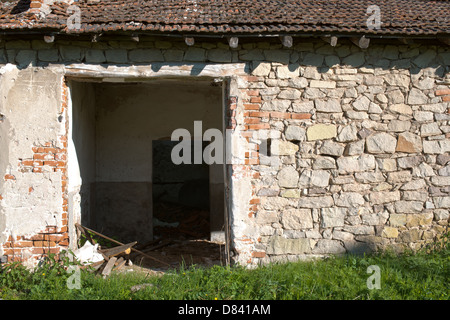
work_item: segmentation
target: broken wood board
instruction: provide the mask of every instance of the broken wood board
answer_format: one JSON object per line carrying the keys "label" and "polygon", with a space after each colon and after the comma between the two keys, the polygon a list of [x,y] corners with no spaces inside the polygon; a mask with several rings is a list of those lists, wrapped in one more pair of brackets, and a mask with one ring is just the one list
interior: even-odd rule
{"label": "broken wood board", "polygon": [[129,254],[131,253],[131,248],[137,243],[136,241],[134,242],[116,247],[112,247],[114,248],[100,250],[101,253],[109,259],[112,257],[119,255],[123,253],[128,255]]}
{"label": "broken wood board", "polygon": [[106,264],[101,273],[103,276],[104,277],[108,276],[111,272],[117,259],[116,257],[111,257],[107,263]]}
{"label": "broken wood board", "polygon": [[[104,235],[100,233],[76,223],[75,225],[80,227],[95,234],[108,240],[112,242],[120,245],[124,245],[124,244],[118,241]],[[135,249],[131,247],[131,250],[135,252],[137,252],[144,256],[149,258],[160,263],[169,267],[170,267],[170,264],[167,263],[158,259],[143,252],[139,250]]]}
{"label": "broken wood board", "polygon": [[122,257],[118,258],[118,259],[115,264],[114,270],[118,270],[124,266],[126,262],[126,260]]}

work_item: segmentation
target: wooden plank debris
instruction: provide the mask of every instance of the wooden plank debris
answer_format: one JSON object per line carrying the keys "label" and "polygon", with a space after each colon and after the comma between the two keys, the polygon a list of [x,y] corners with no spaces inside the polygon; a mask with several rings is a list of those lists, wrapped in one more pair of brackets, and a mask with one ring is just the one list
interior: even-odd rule
{"label": "wooden plank debris", "polygon": [[111,257],[109,261],[106,264],[101,273],[103,276],[104,277],[108,276],[111,272],[117,259],[116,257]]}
{"label": "wooden plank debris", "polygon": [[81,225],[77,224],[75,224],[76,228],[85,236],[90,243],[94,245],[95,244],[97,243],[94,241],[89,233],[89,232],[86,231]]}
{"label": "wooden plank debris", "polygon": [[109,258],[116,256],[123,253],[128,255],[131,251],[131,247],[132,247],[137,243],[136,241],[131,243],[115,247],[108,249],[100,250],[101,253]]}
{"label": "wooden plank debris", "polygon": [[115,264],[115,266],[114,270],[118,270],[124,266],[126,262],[126,261],[123,257],[119,257],[121,258],[118,258]]}
{"label": "wooden plank debris", "polygon": [[[95,234],[121,246],[126,245],[96,231],[88,228],[77,223],[75,225],[85,229],[87,231],[89,231]],[[132,247],[130,249],[135,252],[137,252],[146,257],[153,260],[158,262],[166,266],[170,267],[170,264],[169,264],[154,257]]]}

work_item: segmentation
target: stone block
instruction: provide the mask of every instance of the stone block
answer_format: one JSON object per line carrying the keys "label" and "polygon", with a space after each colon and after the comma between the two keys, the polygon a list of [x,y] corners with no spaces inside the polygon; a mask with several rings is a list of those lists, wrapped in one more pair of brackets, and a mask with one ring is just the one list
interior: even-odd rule
{"label": "stone block", "polygon": [[332,81],[311,80],[310,85],[311,88],[316,88],[331,89],[336,88],[336,82]]}
{"label": "stone block", "polygon": [[347,142],[354,141],[358,140],[358,131],[355,125],[348,125],[340,128],[339,133],[336,140],[339,142]]}
{"label": "stone block", "polygon": [[314,102],[312,101],[309,101],[305,102],[293,103],[292,105],[294,112],[303,113],[308,113],[312,110],[314,109]]}
{"label": "stone block", "polygon": [[352,105],[355,110],[358,111],[368,111],[370,104],[371,101],[365,96],[361,96],[355,100]]}
{"label": "stone block", "polygon": [[409,243],[418,241],[421,237],[421,231],[417,229],[410,229],[412,230],[408,230],[401,233],[400,237],[403,242]]}
{"label": "stone block", "polygon": [[20,50],[17,54],[15,58],[16,63],[20,66],[23,67],[23,66],[34,65],[36,62],[36,51],[32,50]]}
{"label": "stone block", "polygon": [[393,227],[384,227],[382,233],[382,237],[387,238],[397,238],[399,234],[398,229]]}
{"label": "stone block", "polygon": [[261,110],[266,111],[278,111],[285,112],[291,105],[291,101],[289,100],[271,100],[263,103]]}
{"label": "stone block", "polygon": [[389,86],[397,86],[404,87],[408,88],[410,84],[410,77],[406,75],[400,74],[396,74],[390,73],[386,75],[382,77],[383,78]]}
{"label": "stone block", "polygon": [[299,65],[297,64],[288,64],[290,65],[278,66],[276,70],[276,74],[278,79],[294,79],[299,77]]}
{"label": "stone block", "polygon": [[343,155],[345,148],[342,144],[337,143],[330,140],[325,140],[319,150],[320,154],[325,155],[336,156],[338,157]]}
{"label": "stone block", "polygon": [[411,181],[412,177],[410,171],[403,171],[389,172],[387,176],[387,182],[394,184],[397,183],[403,183]]}
{"label": "stone block", "polygon": [[40,61],[49,62],[57,62],[59,59],[59,53],[57,49],[40,49],[42,50],[38,50],[38,58]]}
{"label": "stone block", "polygon": [[337,113],[342,112],[342,107],[341,109],[340,101],[337,99],[330,99],[328,100],[317,100],[315,101],[315,105],[316,111],[320,112],[333,113]]}
{"label": "stone block", "polygon": [[358,67],[362,66],[365,62],[365,57],[364,52],[359,52],[352,54],[343,59],[343,63],[346,65],[348,65],[354,67]]}
{"label": "stone block", "polygon": [[391,120],[388,125],[388,131],[397,132],[402,132],[407,131],[409,130],[411,126],[411,122],[410,121],[396,120]]}
{"label": "stone block", "polygon": [[399,114],[408,116],[412,116],[413,112],[411,107],[409,105],[403,104],[393,104],[388,107],[388,110],[396,114]]}
{"label": "stone block", "polygon": [[352,233],[346,232],[341,231],[334,229],[332,233],[332,238],[336,240],[346,241],[350,241],[354,240],[354,236]]}
{"label": "stone block", "polygon": [[429,121],[433,121],[434,117],[434,113],[429,111],[414,111],[414,112],[413,116],[414,120],[422,122]]}
{"label": "stone block", "polygon": [[307,188],[312,187],[327,187],[329,184],[330,177],[330,173],[324,170],[311,170],[307,169],[302,172],[302,173],[299,180],[299,186]]}
{"label": "stone block", "polygon": [[304,141],[306,140],[306,129],[303,128],[298,126],[292,125],[288,125],[285,132],[285,137],[287,140]]}
{"label": "stone block", "polygon": [[399,201],[400,199],[400,192],[398,191],[380,191],[378,192],[372,192],[369,197],[372,204],[373,205],[383,204],[393,202]]}
{"label": "stone block", "polygon": [[164,57],[160,49],[135,49],[135,50],[131,50],[129,54],[129,59],[134,62],[140,63],[149,62],[160,62],[164,61]]}
{"label": "stone block", "polygon": [[433,197],[433,202],[435,206],[437,209],[444,208],[450,208],[450,196],[446,196],[442,197]]}
{"label": "stone block", "polygon": [[201,62],[206,61],[206,50],[202,48],[193,47],[189,47],[186,51],[185,53],[184,60],[186,61]]}
{"label": "stone block", "polygon": [[416,177],[427,177],[434,176],[435,174],[433,168],[429,165],[423,162],[420,165],[414,168],[413,169],[413,175]]}
{"label": "stone block", "polygon": [[334,197],[335,201],[335,205],[341,207],[358,208],[363,205],[364,205],[365,201],[363,197],[360,193],[354,192],[343,192],[337,195],[335,193]]}
{"label": "stone block", "polygon": [[300,190],[294,189],[286,189],[280,192],[280,196],[284,198],[300,198]]}
{"label": "stone block", "polygon": [[424,161],[424,160],[423,156],[408,156],[410,157],[405,157],[397,158],[398,167],[401,168],[412,168],[417,166]]}
{"label": "stone block", "polygon": [[264,50],[265,60],[273,62],[276,62],[284,64],[288,64],[290,61],[290,52],[291,51],[279,49],[281,50]]}
{"label": "stone block", "polygon": [[424,179],[416,179],[418,180],[413,180],[404,184],[400,189],[403,190],[418,190],[423,189],[426,187],[426,183]]}
{"label": "stone block", "polygon": [[449,210],[440,209],[436,209],[435,211],[434,209],[434,220],[438,221],[443,220],[448,220],[450,215],[450,214]]}
{"label": "stone block", "polygon": [[333,207],[334,203],[333,197],[329,196],[318,196],[314,197],[310,196],[312,197],[302,197],[299,202],[299,207],[302,208],[309,208],[316,209]]}
{"label": "stone block", "polygon": [[438,123],[434,122],[430,123],[423,124],[421,125],[420,130],[421,137],[426,137],[438,135],[442,134],[442,132],[439,127]]}
{"label": "stone block", "polygon": [[273,139],[270,147],[271,153],[273,155],[295,155],[295,153],[299,150],[299,146],[296,144],[286,141],[275,139],[274,141]]}
{"label": "stone block", "polygon": [[402,104],[406,101],[405,100],[403,93],[398,89],[394,89],[396,90],[388,91],[386,94],[387,101],[383,103],[385,103],[389,102],[391,104]]}
{"label": "stone block", "polygon": [[271,71],[271,65],[272,64],[263,62],[257,61],[253,61],[251,65],[252,65],[252,69],[251,74],[255,76],[266,77],[268,76]]}
{"label": "stone block", "polygon": [[337,134],[335,125],[321,124],[317,124],[309,127],[308,126],[307,133],[307,137],[308,141],[326,139],[330,139],[336,137]]}
{"label": "stone block", "polygon": [[279,189],[267,188],[261,188],[257,193],[258,196],[265,197],[271,197],[278,196],[279,192],[280,192]]}
{"label": "stone block", "polygon": [[393,153],[395,152],[397,141],[391,134],[383,133],[377,133],[370,136],[366,138],[366,146],[367,152],[374,154]]}
{"label": "stone block", "polygon": [[259,49],[251,49],[249,50],[244,50],[239,52],[239,59],[245,61],[263,61],[265,60],[265,56],[264,55],[263,50]]}
{"label": "stone block", "polygon": [[397,164],[395,159],[387,158],[379,158],[381,159],[377,159],[378,168],[383,171],[389,172],[397,170]]}
{"label": "stone block", "polygon": [[284,229],[293,230],[309,229],[313,228],[313,222],[311,213],[311,209],[291,209],[281,212],[281,223]]}
{"label": "stone block", "polygon": [[212,49],[207,51],[207,56],[209,61],[213,62],[222,63],[228,63],[232,61],[232,53],[230,50],[222,49]]}
{"label": "stone block", "polygon": [[431,183],[436,186],[441,187],[450,186],[450,176],[434,176],[432,177],[431,178]]}
{"label": "stone block", "polygon": [[86,63],[102,63],[106,62],[106,57],[103,50],[95,49],[88,49],[85,55]]}
{"label": "stone block", "polygon": [[313,169],[317,170],[318,169],[335,169],[336,167],[336,163],[334,158],[325,156],[320,156],[314,160],[313,167]]}
{"label": "stone block", "polygon": [[344,225],[343,230],[347,232],[353,233],[355,235],[374,235],[375,233],[375,231],[373,226],[361,225]]}
{"label": "stone block", "polygon": [[361,141],[352,142],[348,144],[346,149],[345,154],[347,156],[351,156],[360,155],[364,153],[365,141],[363,140],[359,140]]}
{"label": "stone block", "polygon": [[428,194],[422,191],[404,191],[403,193],[402,200],[411,201],[420,201],[424,202],[427,200],[428,196]]}
{"label": "stone block", "polygon": [[423,143],[423,152],[426,154],[440,154],[444,153],[443,150],[442,146],[440,142],[441,141],[430,141],[424,140]]}
{"label": "stone block", "polygon": [[334,207],[332,208],[322,208],[321,211],[321,227],[324,228],[340,227],[344,226],[345,219],[346,213],[346,209],[344,208]]}
{"label": "stone block", "polygon": [[[357,182],[363,184],[384,182],[385,178],[383,174],[379,171],[374,171],[376,172],[359,172],[355,173],[355,178]],[[377,187],[380,188],[381,186]]]}
{"label": "stone block", "polygon": [[436,55],[436,51],[431,49],[428,50],[421,54],[413,60],[413,63],[417,66],[421,68],[425,68],[428,67],[431,62],[435,59]]}
{"label": "stone block", "polygon": [[405,214],[390,214],[389,219],[389,223],[391,227],[399,227],[404,226],[406,225],[407,215]]}
{"label": "stone block", "polygon": [[413,227],[427,226],[431,225],[431,224],[433,220],[433,214],[434,213],[431,212],[427,213],[407,214],[406,227],[410,228]]}
{"label": "stone block", "polygon": [[394,205],[396,213],[418,213],[423,211],[423,207],[424,203],[421,201],[405,201],[401,200],[403,201],[396,201]]}
{"label": "stone block", "polygon": [[288,82],[290,87],[292,87],[298,89],[306,88],[308,85],[308,81],[306,78],[302,77],[297,77],[295,78],[289,78]]}
{"label": "stone block", "polygon": [[428,98],[421,90],[414,88],[409,91],[407,102],[410,105],[418,105],[425,104],[428,102]]}
{"label": "stone block", "polygon": [[269,241],[267,245],[266,253],[269,254],[279,255],[284,254],[299,254],[310,253],[311,249],[310,240],[305,238],[291,239],[287,239],[283,237],[279,236],[272,236]]}
{"label": "stone block", "polygon": [[363,154],[359,156],[354,156],[344,157],[337,159],[337,165],[339,173],[343,174],[348,173],[361,172],[375,169],[375,158],[371,155]]}
{"label": "stone block", "polygon": [[362,112],[350,110],[345,112],[345,116],[350,119],[355,120],[364,120],[369,118],[368,113],[366,112]]}
{"label": "stone block", "polygon": [[340,64],[340,60],[338,56],[332,55],[328,55],[326,56],[325,57],[325,62],[326,66],[331,67],[329,68],[336,66]]}
{"label": "stone block", "polygon": [[421,137],[409,132],[404,132],[400,134],[399,135],[395,151],[399,152],[412,153],[418,153],[422,152],[422,142]]}
{"label": "stone block", "polygon": [[279,171],[277,175],[278,183],[279,186],[285,188],[296,188],[298,184],[299,174],[298,172],[294,167],[290,166],[286,166]]}
{"label": "stone block", "polygon": [[339,240],[321,239],[319,239],[316,245],[313,250],[313,253],[318,254],[342,254],[346,253],[346,249],[345,248]]}
{"label": "stone block", "polygon": [[302,65],[309,66],[313,66],[318,67],[322,66],[324,60],[324,56],[320,54],[312,53],[307,53],[301,61],[302,63]]}
{"label": "stone block", "polygon": [[111,63],[115,63],[124,64],[128,62],[128,55],[127,50],[123,49],[112,49],[110,50],[105,50],[105,53],[107,62]]}
{"label": "stone block", "polygon": [[278,98],[281,99],[293,100],[297,100],[301,97],[301,93],[299,90],[295,89],[284,89],[286,90],[282,90],[278,95]]}
{"label": "stone block", "polygon": [[178,62],[183,61],[184,55],[184,51],[182,50],[170,49],[168,50],[164,50],[163,54],[164,58],[165,61],[170,62]]}

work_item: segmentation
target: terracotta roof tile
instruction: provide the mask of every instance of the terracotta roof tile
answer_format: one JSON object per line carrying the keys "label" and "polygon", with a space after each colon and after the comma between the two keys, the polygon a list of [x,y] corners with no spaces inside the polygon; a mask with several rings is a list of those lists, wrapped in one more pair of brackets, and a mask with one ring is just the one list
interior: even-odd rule
{"label": "terracotta roof tile", "polygon": [[[295,33],[312,32],[361,33],[395,35],[450,35],[450,0],[445,0],[284,0],[127,0],[102,0],[98,2],[90,2],[83,0],[73,3],[81,8],[81,30],[68,30],[66,20],[71,15],[67,13],[68,3],[56,2],[51,6],[52,12],[43,18],[39,18],[28,12],[30,0],[16,0],[0,3],[0,30],[29,28],[34,29],[49,28],[68,33],[73,32],[135,31],[140,30],[166,32],[217,33],[221,34],[232,33],[250,34],[261,33],[277,33],[286,32]],[[380,7],[382,25],[380,29],[370,30],[367,25],[367,7],[374,4]]]}

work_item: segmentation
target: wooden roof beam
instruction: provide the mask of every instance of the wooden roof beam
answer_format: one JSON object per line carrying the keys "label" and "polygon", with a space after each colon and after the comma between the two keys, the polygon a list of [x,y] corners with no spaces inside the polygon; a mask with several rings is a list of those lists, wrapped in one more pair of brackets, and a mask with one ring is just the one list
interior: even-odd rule
{"label": "wooden roof beam", "polygon": [[293,45],[293,37],[291,36],[281,36],[280,39],[281,42],[284,47],[291,48]]}
{"label": "wooden roof beam", "polygon": [[366,49],[368,48],[370,43],[370,39],[365,37],[364,34],[362,37],[358,38],[350,38],[351,42],[353,43],[362,49]]}

